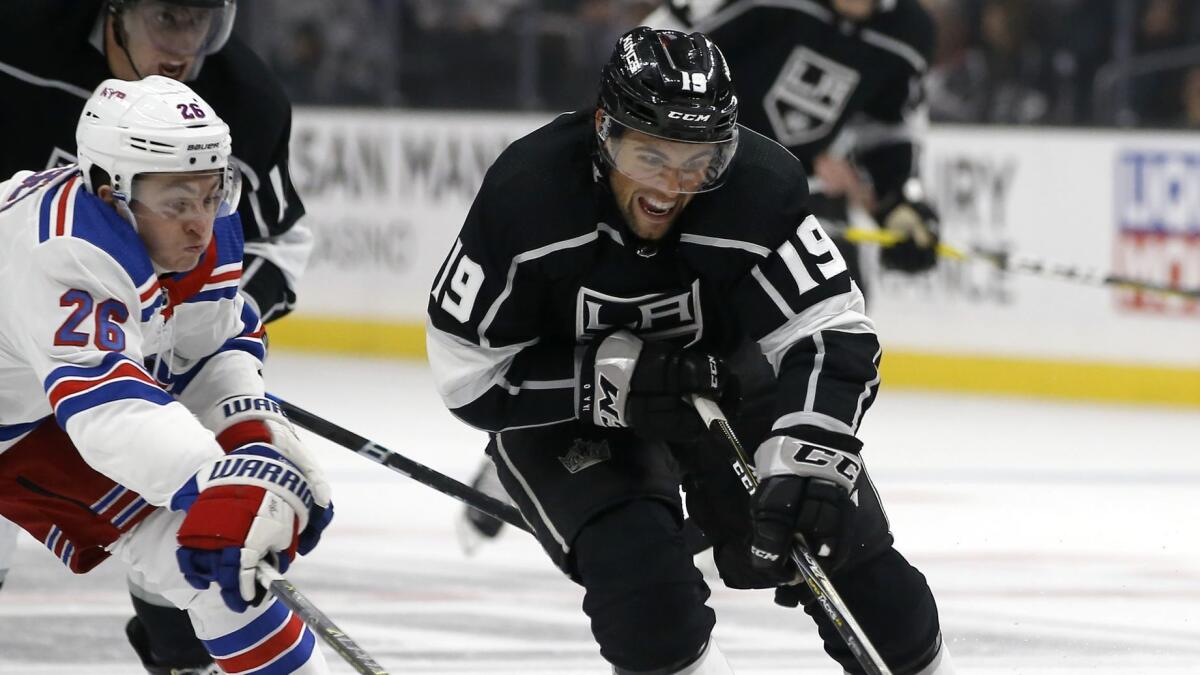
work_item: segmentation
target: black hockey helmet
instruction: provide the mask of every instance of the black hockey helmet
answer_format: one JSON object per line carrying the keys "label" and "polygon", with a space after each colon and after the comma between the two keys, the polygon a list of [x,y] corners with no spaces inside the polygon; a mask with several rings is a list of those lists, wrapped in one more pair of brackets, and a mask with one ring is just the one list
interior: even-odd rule
{"label": "black hockey helmet", "polygon": [[237,0],[107,0],[107,11],[117,19],[116,37],[119,45],[125,49],[131,34],[145,39],[166,52],[185,52],[197,57],[203,57],[219,51],[225,44],[231,34],[236,14]]}
{"label": "black hockey helmet", "polygon": [[692,142],[712,142],[728,140],[734,136],[738,103],[725,59],[715,44],[701,32],[687,34],[672,30],[657,30],[640,25],[620,37],[610,59],[603,69],[598,103],[600,108],[626,127],[652,135],[673,140]]}
{"label": "black hockey helmet", "polygon": [[[702,33],[685,34],[674,30],[656,30],[642,25],[621,36],[608,63],[604,66],[598,101],[600,120],[597,131],[599,154],[607,166],[636,181],[669,192],[692,193],[713,190],[722,184],[737,147],[737,100],[724,57],[714,43]],[[646,146],[652,144],[659,146],[646,153]]]}

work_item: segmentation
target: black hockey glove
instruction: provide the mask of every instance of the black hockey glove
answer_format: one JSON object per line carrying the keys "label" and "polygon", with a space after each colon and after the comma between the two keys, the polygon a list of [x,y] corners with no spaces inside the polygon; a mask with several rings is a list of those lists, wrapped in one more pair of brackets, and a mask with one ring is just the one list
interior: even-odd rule
{"label": "black hockey glove", "polygon": [[[783,583],[793,582],[797,573],[791,561],[791,548],[797,539],[805,542],[811,552],[832,569],[836,569],[845,558],[840,542],[847,534],[852,512],[856,505],[854,495],[862,465],[858,453],[862,443],[850,437],[833,438],[830,432],[809,432],[806,428],[803,435],[821,437],[821,444],[786,436],[773,436],[762,443],[756,453],[756,472],[762,480],[752,499],[753,535],[750,554],[757,569]],[[829,447],[830,439],[844,449]]]}
{"label": "black hockey glove", "polygon": [[901,200],[885,212],[879,221],[887,232],[895,234],[902,238],[897,243],[884,247],[881,252],[881,263],[887,268],[907,273],[915,273],[927,271],[937,264],[937,249],[939,241],[939,219],[932,207],[923,202],[912,202]]}
{"label": "black hockey glove", "polygon": [[628,427],[641,437],[651,440],[684,441],[693,439],[706,431],[698,414],[687,399],[692,393],[720,400],[729,383],[730,377],[720,357],[697,350],[683,350],[660,343],[643,341],[629,331],[621,330],[595,341],[584,350],[578,386],[578,415],[581,420],[605,427]]}

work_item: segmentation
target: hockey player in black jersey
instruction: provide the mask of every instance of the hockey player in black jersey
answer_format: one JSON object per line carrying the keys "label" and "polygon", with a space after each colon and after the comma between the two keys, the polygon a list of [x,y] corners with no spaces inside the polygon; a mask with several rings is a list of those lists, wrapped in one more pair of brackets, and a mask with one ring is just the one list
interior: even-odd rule
{"label": "hockey player in black jersey", "polygon": [[727,56],[743,104],[740,123],[781,143],[803,162],[810,177],[810,208],[831,228],[856,280],[863,286],[856,247],[837,237],[837,230],[846,227],[848,202],[862,207],[883,227],[905,237],[899,244],[882,249],[880,260],[886,268],[918,273],[936,265],[937,215],[925,198],[915,167],[925,120],[924,80],[935,42],[935,25],[918,0],[797,0],[782,2],[757,2],[753,0],[665,0],[663,6],[644,20],[648,26],[705,31]]}
{"label": "hockey player in black jersey", "polygon": [[[682,541],[679,485],[684,487],[689,513],[713,541],[718,570],[730,587],[772,587],[795,579],[786,555],[755,559],[749,549],[781,555],[800,534],[824,561],[843,598],[895,674],[951,674],[932,595],[923,576],[897,552],[875,489],[863,466],[856,431],[877,390],[880,346],[845,261],[806,206],[807,179],[802,165],[782,147],[737,124],[738,104],[722,55],[705,36],[639,27],[622,36],[603,72],[597,108],[564,115],[511,145],[490,168],[459,235],[432,285],[427,350],[441,396],[456,417],[491,434],[487,452],[498,467],[500,479],[558,568],[586,589],[583,605],[603,657],[620,673],[729,673],[729,666],[710,636],[716,618],[705,602],[710,592]],[[731,410],[738,433],[755,452],[761,489],[748,499],[723,454],[685,398],[693,393],[722,400]],[[807,602],[829,654],[851,674],[862,671],[823,613]],[[809,456],[834,457],[857,471],[835,472]]]}
{"label": "hockey player in black jersey", "polygon": [[[925,199],[915,168],[925,114],[923,83],[934,42],[934,23],[917,0],[794,0],[771,2],[748,0],[665,0],[663,6],[644,20],[651,27],[704,31],[723,49],[740,94],[739,123],[781,143],[803,162],[810,178],[808,207],[830,231],[860,289],[867,292],[858,248],[838,235],[849,225],[849,204],[854,204],[870,213],[878,224],[904,238],[881,251],[880,260],[886,268],[913,273],[927,271],[937,263],[938,223],[935,211]],[[501,521],[468,508],[459,524],[460,538],[469,551],[480,537],[493,537],[502,527]],[[481,490],[494,490],[494,466],[485,461],[472,483]]]}
{"label": "hockey player in black jersey", "polygon": [[[295,302],[295,284],[306,263],[312,246],[312,232],[299,221],[305,209],[290,179],[287,162],[292,107],[276,78],[247,46],[231,33],[237,0],[40,0],[0,3],[0,131],[5,139],[0,156],[0,176],[28,169],[37,170],[74,162],[75,130],[86,100],[100,81],[113,77],[132,81],[153,74],[186,81],[231,127],[234,163],[241,170],[244,188],[239,208],[246,244],[241,285],[243,294],[267,323],[288,313]],[[161,598],[142,591],[131,578],[131,592],[137,615],[126,627],[131,643],[151,673],[217,673],[206,650],[194,636],[187,615]],[[0,528],[0,539],[15,537],[15,530],[6,521]]]}

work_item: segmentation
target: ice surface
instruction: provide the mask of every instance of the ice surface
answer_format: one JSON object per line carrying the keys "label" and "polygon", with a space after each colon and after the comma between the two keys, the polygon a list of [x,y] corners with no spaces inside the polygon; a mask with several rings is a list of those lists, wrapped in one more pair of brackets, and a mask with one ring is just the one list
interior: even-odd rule
{"label": "ice surface", "polygon": [[[929,579],[940,605],[944,632],[961,672],[982,675],[1195,675],[1200,670],[1200,414],[1195,411],[1073,404],[893,391],[885,387],[862,428],[866,457],[892,522],[899,548]],[[582,591],[555,571],[528,535],[510,529],[471,559],[462,556],[453,533],[459,503],[336,446],[314,439],[334,482],[337,517],[319,550],[299,562],[289,575],[308,596],[393,673],[606,673],[581,610]],[[74,577],[33,540],[23,536],[15,567],[0,594],[0,674],[80,673],[110,675],[141,672],[122,632],[131,610],[119,564],[106,564],[88,576]],[[484,437],[454,420],[442,407],[423,364],[275,354],[266,369],[272,391],[415,460],[466,481],[481,457]],[[738,673],[840,673],[824,655],[808,616],[772,605],[770,593],[726,590],[717,581],[712,602],[718,613],[717,637]],[[336,673],[353,672],[326,651]]]}

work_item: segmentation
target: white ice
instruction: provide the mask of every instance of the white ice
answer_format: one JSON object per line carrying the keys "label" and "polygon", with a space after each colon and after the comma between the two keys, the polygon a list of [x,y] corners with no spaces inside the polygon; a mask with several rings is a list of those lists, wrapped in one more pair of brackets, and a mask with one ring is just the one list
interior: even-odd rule
{"label": "white ice", "polygon": [[[944,632],[961,673],[984,675],[1179,675],[1200,673],[1200,419],[1198,411],[1094,405],[897,391],[886,383],[862,430],[866,456],[890,517],[900,550],[927,576],[938,599]],[[313,439],[329,468],[336,492],[337,517],[320,548],[289,573],[299,588],[393,673],[607,673],[580,609],[581,590],[555,571],[529,536],[511,529],[470,559],[461,554],[452,528],[461,506],[449,498],[339,447]],[[88,576],[74,577],[33,540],[24,536],[14,568],[0,594],[0,674],[125,674],[141,672],[122,634],[130,605],[118,564],[106,564]],[[274,354],[266,371],[272,391],[383,445],[465,481],[477,466],[484,438],[444,412],[424,364]],[[840,673],[823,653],[810,621],[802,612],[775,607],[767,592],[729,591],[715,582],[713,603],[718,615],[716,635],[738,673]],[[353,672],[326,650],[336,673]]]}

